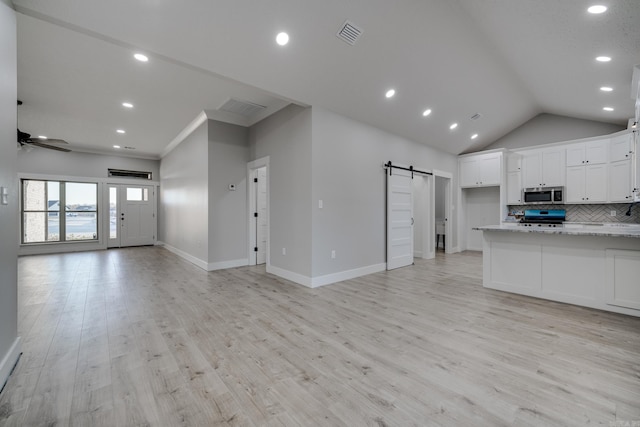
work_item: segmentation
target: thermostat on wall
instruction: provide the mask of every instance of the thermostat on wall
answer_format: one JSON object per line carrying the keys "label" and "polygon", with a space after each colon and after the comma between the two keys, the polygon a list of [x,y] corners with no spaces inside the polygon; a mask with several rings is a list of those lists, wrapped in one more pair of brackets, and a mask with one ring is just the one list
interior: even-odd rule
{"label": "thermostat on wall", "polygon": [[236,188],[235,184],[229,184],[228,188],[229,188],[230,191],[235,191],[236,189]]}

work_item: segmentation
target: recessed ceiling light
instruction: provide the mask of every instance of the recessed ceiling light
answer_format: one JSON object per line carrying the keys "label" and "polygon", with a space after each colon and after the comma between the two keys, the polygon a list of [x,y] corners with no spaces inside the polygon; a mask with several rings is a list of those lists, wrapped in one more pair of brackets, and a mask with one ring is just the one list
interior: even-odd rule
{"label": "recessed ceiling light", "polygon": [[600,90],[605,92],[609,92],[613,91],[613,88],[611,87],[604,86],[600,88]]}
{"label": "recessed ceiling light", "polygon": [[394,96],[395,94],[395,90],[393,89],[389,89],[386,93],[386,95],[385,93],[386,98],[390,98]]}
{"label": "recessed ceiling light", "polygon": [[604,13],[607,9],[607,7],[603,5],[595,5],[590,7],[586,10],[590,13],[595,14],[599,14]]}
{"label": "recessed ceiling light", "polygon": [[140,53],[136,53],[135,55],[134,53],[134,58],[139,61],[142,62],[148,62],[149,58],[145,55]]}
{"label": "recessed ceiling light", "polygon": [[431,109],[427,109],[422,113],[423,117],[424,115],[425,117],[430,115],[432,111]]}
{"label": "recessed ceiling light", "polygon": [[285,32],[280,32],[276,37],[276,42],[281,46],[288,44],[289,40],[289,35]]}
{"label": "recessed ceiling light", "polygon": [[472,140],[477,138],[478,136],[478,134],[476,133],[472,135],[471,134],[471,138]]}
{"label": "recessed ceiling light", "polygon": [[128,102],[124,102],[123,101],[122,106],[128,108],[133,108],[133,104]]}
{"label": "recessed ceiling light", "polygon": [[38,135],[38,139],[46,140],[47,138],[47,136],[40,135],[39,137]]}
{"label": "recessed ceiling light", "polygon": [[453,130],[457,128],[458,127],[458,123],[454,123],[452,124],[451,124],[449,128],[451,129],[449,130]]}
{"label": "recessed ceiling light", "polygon": [[114,148],[118,149],[122,147],[119,145],[113,145],[113,149]]}
{"label": "recessed ceiling light", "polygon": [[116,132],[120,134],[125,134],[125,130],[121,129],[117,129]]}
{"label": "recessed ceiling light", "polygon": [[611,57],[605,56],[599,56],[595,58],[597,59],[596,60],[600,62],[607,62],[611,61]]}
{"label": "recessed ceiling light", "polygon": [[609,111],[608,112],[614,111],[614,108],[612,107],[603,107],[604,112],[605,111]]}

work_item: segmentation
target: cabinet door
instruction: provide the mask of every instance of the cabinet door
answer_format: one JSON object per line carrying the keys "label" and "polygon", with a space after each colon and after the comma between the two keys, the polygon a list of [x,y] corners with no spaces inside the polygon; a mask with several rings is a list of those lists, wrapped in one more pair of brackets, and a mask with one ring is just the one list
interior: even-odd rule
{"label": "cabinet door", "polygon": [[460,159],[459,164],[460,172],[459,170],[460,182],[460,187],[473,187],[478,185],[479,179],[479,164],[477,158],[471,157]]}
{"label": "cabinet door", "polygon": [[542,154],[542,184],[545,186],[563,186],[565,182],[565,178],[564,178],[566,169],[565,164],[565,150],[561,148],[545,149]]}
{"label": "cabinet door", "polygon": [[611,139],[610,146],[610,161],[613,162],[630,159],[632,154],[633,134],[626,134],[624,135],[618,136]]}
{"label": "cabinet door", "polygon": [[513,205],[517,205],[522,203],[521,199],[522,195],[521,175],[521,171],[516,171],[512,172],[507,172],[507,203]]}
{"label": "cabinet door", "polygon": [[522,160],[522,156],[516,153],[509,153],[507,156],[507,172],[514,172],[519,171],[521,170]]}
{"label": "cabinet door", "polygon": [[609,142],[608,139],[592,141],[586,143],[585,156],[585,163],[589,165],[594,164],[605,164],[608,160]]}
{"label": "cabinet door", "polygon": [[527,188],[534,187],[538,187],[542,186],[541,171],[541,152],[537,152],[533,153],[528,153],[523,156],[522,163],[522,183],[523,187]]}
{"label": "cabinet door", "polygon": [[580,203],[584,202],[585,194],[585,166],[575,166],[567,168],[566,175],[565,200],[566,203]]}
{"label": "cabinet door", "polygon": [[586,159],[585,158],[585,144],[582,143],[572,144],[566,149],[566,167],[576,166],[580,166],[584,164]]}
{"label": "cabinet door", "polygon": [[640,310],[640,288],[638,285],[638,277],[640,277],[640,251],[634,250],[606,249],[606,278],[607,304],[633,309]]}
{"label": "cabinet door", "polygon": [[631,160],[627,160],[625,161],[614,162],[609,164],[609,201],[614,202],[628,202],[632,200],[632,185]]}
{"label": "cabinet door", "polygon": [[585,201],[592,203],[602,203],[607,201],[607,164],[598,164],[596,165],[589,165],[585,167]]}
{"label": "cabinet door", "polygon": [[491,185],[500,185],[501,181],[501,154],[499,153],[482,156],[479,161],[479,172],[480,170],[479,184],[484,186]]}

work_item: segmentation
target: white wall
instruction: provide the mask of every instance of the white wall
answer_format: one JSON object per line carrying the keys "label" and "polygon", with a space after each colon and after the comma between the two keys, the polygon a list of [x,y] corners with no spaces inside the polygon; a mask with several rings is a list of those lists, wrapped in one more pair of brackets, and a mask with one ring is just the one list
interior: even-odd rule
{"label": "white wall", "polygon": [[154,160],[76,152],[65,153],[36,147],[29,151],[22,149],[18,151],[17,161],[18,161],[17,169],[19,173],[29,173],[50,175],[108,178],[108,168],[152,172],[152,180],[159,180],[159,160]]}
{"label": "white wall", "polygon": [[0,205],[0,388],[2,388],[19,353],[19,340],[17,336],[17,254],[18,244],[15,231],[18,226],[18,190],[16,164],[16,139],[17,113],[16,101],[17,97],[16,18],[15,13],[5,0],[0,2],[0,187],[8,188],[8,205]]}
{"label": "white wall", "polygon": [[[222,266],[244,265],[248,264],[247,255],[247,197],[246,166],[249,160],[248,128],[208,119],[209,163],[209,238],[208,242],[209,250],[209,263]],[[230,192],[228,184],[235,184],[236,190]]]}
{"label": "white wall", "polygon": [[160,165],[161,187],[161,208],[159,218],[159,240],[187,256],[194,257],[196,262],[204,269],[208,263],[208,210],[209,206],[208,181],[208,124],[205,122],[172,151],[162,159]]}
{"label": "white wall", "polygon": [[466,249],[480,251],[483,249],[482,231],[472,230],[475,227],[490,225],[497,225],[501,223],[500,212],[500,187],[494,187],[462,189],[464,202],[463,204],[466,208],[464,215],[464,232],[466,235]]}
{"label": "white wall", "polygon": [[[457,157],[386,132],[326,110],[313,107],[313,184],[311,205],[313,221],[313,277],[374,266],[386,263],[386,207],[385,172],[381,165],[387,161],[412,165],[419,168],[444,170],[457,176]],[[323,199],[324,209],[318,209],[318,199]],[[336,259],[330,259],[331,250],[336,250]]]}
{"label": "white wall", "polygon": [[626,127],[608,123],[585,120],[550,114],[540,114],[483,149],[487,150],[501,148],[514,149],[584,138],[605,135],[617,132],[625,129]]}
{"label": "white wall", "polygon": [[[270,156],[269,172],[270,226],[270,265],[277,269],[279,273],[288,272],[307,278],[311,276],[311,146],[312,142],[311,127],[312,116],[311,109],[291,105],[251,127],[249,133],[251,160]],[[286,248],[286,255],[282,254],[282,248]]]}

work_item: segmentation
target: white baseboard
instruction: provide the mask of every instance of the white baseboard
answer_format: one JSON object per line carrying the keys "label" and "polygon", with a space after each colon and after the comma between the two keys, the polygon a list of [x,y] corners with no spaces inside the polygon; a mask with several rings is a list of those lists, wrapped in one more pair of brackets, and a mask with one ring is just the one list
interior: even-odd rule
{"label": "white baseboard", "polygon": [[277,267],[271,265],[267,265],[266,268],[267,273],[270,273],[288,280],[301,285],[311,288],[312,287],[311,278],[308,276],[306,276],[296,273]]}
{"label": "white baseboard", "polygon": [[327,285],[342,281],[351,279],[386,270],[386,263],[372,265],[358,268],[330,274],[322,276],[314,277],[310,280],[313,288]]}
{"label": "white baseboard", "polygon": [[163,246],[164,248],[186,260],[203,269],[208,271],[208,264],[207,262],[196,257],[188,253],[183,251],[168,244],[164,243]]}
{"label": "white baseboard", "polygon": [[234,260],[209,263],[207,267],[207,271],[211,271],[230,268],[234,268],[242,266],[248,266],[248,258],[243,258],[245,259],[240,259]]}
{"label": "white baseboard", "polygon": [[21,337],[16,337],[10,349],[5,355],[0,362],[0,389],[1,391],[8,379],[10,374],[16,363],[21,352]]}
{"label": "white baseboard", "polygon": [[386,263],[381,263],[373,265],[344,271],[321,276],[313,277],[306,276],[277,267],[273,266],[267,266],[267,272],[271,273],[301,285],[311,288],[315,288],[347,280],[386,270]]}

